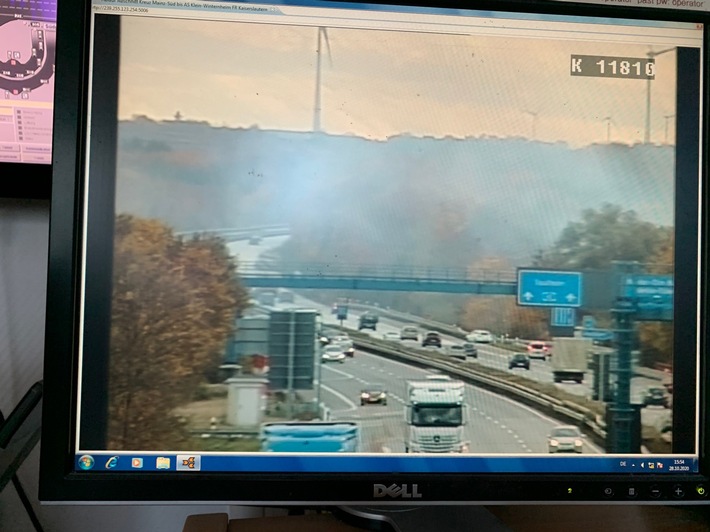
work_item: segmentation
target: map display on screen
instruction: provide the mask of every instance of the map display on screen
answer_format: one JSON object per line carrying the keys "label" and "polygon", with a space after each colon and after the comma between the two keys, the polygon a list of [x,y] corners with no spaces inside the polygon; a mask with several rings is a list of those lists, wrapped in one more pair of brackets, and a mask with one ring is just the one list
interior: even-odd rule
{"label": "map display on screen", "polygon": [[17,162],[51,164],[56,18],[56,1],[0,0],[0,162]]}

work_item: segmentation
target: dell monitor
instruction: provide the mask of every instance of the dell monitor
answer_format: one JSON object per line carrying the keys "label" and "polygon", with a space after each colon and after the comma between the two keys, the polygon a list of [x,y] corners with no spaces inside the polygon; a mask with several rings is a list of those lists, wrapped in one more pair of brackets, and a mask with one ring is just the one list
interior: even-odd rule
{"label": "dell monitor", "polygon": [[66,0],[60,3],[44,386],[41,498],[49,502],[218,502],[309,505],[527,503],[703,503],[709,496],[707,314],[708,12],[692,6],[651,7],[627,2],[419,2],[391,4],[310,1],[240,2],[213,0]]}

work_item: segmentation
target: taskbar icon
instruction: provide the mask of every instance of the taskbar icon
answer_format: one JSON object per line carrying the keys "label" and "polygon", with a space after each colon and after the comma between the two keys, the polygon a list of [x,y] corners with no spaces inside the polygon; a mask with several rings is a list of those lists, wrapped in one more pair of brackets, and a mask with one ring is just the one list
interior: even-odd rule
{"label": "taskbar icon", "polygon": [[200,455],[177,455],[176,468],[179,471],[200,471],[201,467],[201,459]]}

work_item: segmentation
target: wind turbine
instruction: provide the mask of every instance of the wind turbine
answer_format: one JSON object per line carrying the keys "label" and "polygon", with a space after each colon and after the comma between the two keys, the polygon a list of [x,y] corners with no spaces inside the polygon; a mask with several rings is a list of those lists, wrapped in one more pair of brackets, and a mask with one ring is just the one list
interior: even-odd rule
{"label": "wind turbine", "polygon": [[332,67],[332,59],[330,46],[327,32],[325,27],[318,27],[317,46],[316,80],[313,125],[313,132],[321,132],[321,82],[322,60],[322,44],[324,41],[327,48],[329,61],[329,62]]}
{"label": "wind turbine", "polygon": [[611,116],[608,116],[602,119],[604,120],[602,121],[606,122],[606,141],[608,145],[610,142],[610,128],[613,121]]}
{"label": "wind turbine", "polygon": [[531,130],[532,132],[531,140],[535,140],[536,138],[537,123],[539,112],[539,111],[535,112],[527,110],[522,111],[526,114],[530,115],[532,118]]}

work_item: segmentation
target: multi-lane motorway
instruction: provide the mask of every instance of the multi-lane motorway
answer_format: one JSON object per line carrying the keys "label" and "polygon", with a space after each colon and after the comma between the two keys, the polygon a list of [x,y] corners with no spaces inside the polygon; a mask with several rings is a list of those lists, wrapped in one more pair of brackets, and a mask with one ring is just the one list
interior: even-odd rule
{"label": "multi-lane motorway", "polygon": [[[330,407],[332,418],[337,420],[358,421],[362,428],[364,452],[404,452],[405,424],[404,420],[405,384],[408,379],[420,379],[433,372],[366,353],[359,352],[344,364],[323,365],[321,397]],[[471,442],[470,451],[477,453],[508,453],[512,454],[531,453],[547,453],[547,436],[551,428],[560,423],[514,401],[470,385],[465,386],[466,419],[465,436]],[[388,393],[387,405],[376,404],[361,406],[359,400],[360,392],[364,385],[373,382],[384,383]],[[585,442],[584,453],[600,452],[598,448],[589,442]]]}
{"label": "multi-lane motorway", "polygon": [[[358,420],[363,427],[364,446],[371,452],[403,452],[405,427],[403,409],[404,386],[407,379],[422,377],[428,371],[360,351],[344,365],[323,365],[321,398],[331,409],[333,419]],[[467,385],[466,390],[469,423],[466,428],[467,437],[471,442],[471,451],[479,453],[493,452],[497,453],[546,452],[546,436],[550,428],[558,423],[529,408],[504,397]],[[479,344],[477,363],[506,372],[516,372],[531,380],[552,384],[557,388],[576,395],[591,397],[591,376],[582,384],[564,383],[554,384],[550,364],[541,360],[531,360],[530,370],[507,368],[510,351],[493,345]],[[231,253],[245,261],[255,261],[266,251],[274,249],[286,241],[287,237],[264,238],[259,245],[250,245],[247,240],[229,244]],[[359,395],[362,384],[370,382],[385,383],[390,394],[388,405],[359,406]],[[320,311],[324,323],[339,324],[329,307],[295,294],[293,303],[277,303],[278,307],[314,308]],[[375,331],[362,331],[382,340],[386,333],[399,332],[404,323],[388,318],[381,318]],[[632,382],[632,399],[639,400],[648,387],[660,383],[643,377],[633,377]],[[658,425],[662,418],[668,416],[668,410],[660,409],[644,409],[643,424]],[[341,325],[356,331],[359,313],[351,311]],[[457,338],[442,335],[444,346],[462,342]],[[397,343],[419,347],[415,342],[392,340]],[[587,442],[585,452],[600,451]]]}

